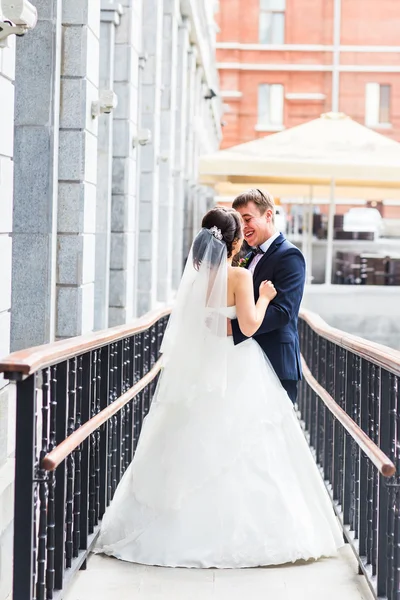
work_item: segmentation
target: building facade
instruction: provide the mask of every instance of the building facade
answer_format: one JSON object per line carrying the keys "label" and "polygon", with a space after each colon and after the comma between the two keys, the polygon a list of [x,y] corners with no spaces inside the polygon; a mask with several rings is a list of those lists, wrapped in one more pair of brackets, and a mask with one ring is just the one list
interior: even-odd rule
{"label": "building facade", "polygon": [[[35,0],[38,16],[37,26],[20,39],[10,35],[0,48],[0,265],[0,354],[125,323],[162,303],[171,301],[177,288],[194,231],[198,227],[201,214],[213,203],[213,192],[197,183],[197,162],[200,154],[215,151],[220,144],[222,111],[215,57],[216,29],[212,0]],[[14,388],[0,377],[0,600],[10,597],[12,555]],[[8,17],[0,14],[0,22]]]}
{"label": "building facade", "polygon": [[400,4],[391,0],[383,0],[378,3],[371,0],[220,0],[218,19],[220,29],[217,46],[217,56],[222,95],[225,104],[223,148],[238,144],[320,117],[321,113],[332,111],[346,113],[354,119],[400,142],[400,49],[398,32],[400,25]]}

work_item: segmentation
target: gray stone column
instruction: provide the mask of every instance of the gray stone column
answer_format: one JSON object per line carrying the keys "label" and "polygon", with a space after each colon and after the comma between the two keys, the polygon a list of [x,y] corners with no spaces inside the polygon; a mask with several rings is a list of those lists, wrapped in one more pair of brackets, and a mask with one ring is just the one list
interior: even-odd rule
{"label": "gray stone column", "polygon": [[155,306],[157,291],[157,278],[159,191],[160,123],[162,70],[163,0],[145,0],[143,8],[143,52],[148,56],[144,67],[141,87],[142,103],[141,126],[152,131],[152,142],[141,149],[140,200],[139,225],[140,229],[139,240],[138,297],[138,314],[143,314]]}
{"label": "gray stone column", "polygon": [[176,123],[176,141],[174,183],[173,239],[172,284],[174,290],[178,288],[183,269],[184,223],[185,177],[185,172],[187,156],[187,114],[188,92],[188,55],[190,44],[189,37],[190,29],[188,20],[185,17],[179,29],[178,58],[178,67]]}
{"label": "gray stone column", "polygon": [[138,65],[141,48],[141,2],[134,0],[123,0],[123,13],[120,26],[116,30],[114,89],[118,97],[118,105],[114,114],[112,198],[111,233],[110,285],[109,302],[109,326],[124,324],[135,315],[134,301],[137,257],[135,256],[137,228],[135,216],[137,212],[137,149],[133,147],[132,142],[137,133],[138,125],[138,82],[139,70]]}
{"label": "gray stone column", "polygon": [[185,182],[184,213],[184,223],[183,258],[186,259],[191,245],[192,239],[193,208],[192,204],[194,171],[193,170],[194,136],[195,100],[196,96],[195,83],[196,79],[197,57],[197,48],[191,45],[188,53],[187,76],[187,88],[188,92],[186,106],[186,122],[185,126],[186,132],[186,153],[185,174],[184,172]]}
{"label": "gray stone column", "polygon": [[79,335],[93,330],[94,320],[95,240],[98,118],[92,118],[92,103],[99,99],[99,70],[100,0],[63,0],[63,47],[61,89],[60,140],[59,151],[59,200],[57,277],[57,337],[61,338]]}
{"label": "gray stone column", "polygon": [[179,0],[164,0],[163,30],[162,70],[161,123],[160,159],[159,218],[158,276],[157,300],[163,303],[170,301],[172,285],[172,273],[174,220],[174,179],[175,157],[175,147],[177,139],[176,124],[176,116],[178,69],[178,21],[180,17],[179,6]]}
{"label": "gray stone column", "polygon": [[[113,137],[113,117],[107,113],[99,116],[98,131],[98,166],[97,189],[96,218],[95,276],[94,328],[98,330],[107,328],[109,319],[109,290],[110,268],[111,218],[112,177]],[[112,90],[114,85],[115,28],[119,25],[122,7],[111,0],[103,0],[101,6],[100,45],[100,69],[99,90]]]}
{"label": "gray stone column", "polygon": [[14,222],[12,259],[13,266],[11,327],[11,349],[16,350],[29,346],[46,343],[54,339],[55,323],[56,259],[57,225],[57,192],[59,108],[60,104],[59,87],[61,56],[61,0],[40,0],[37,4],[39,18],[36,29],[18,40],[16,58],[15,109],[14,193],[13,224]]}
{"label": "gray stone column", "polygon": [[198,174],[198,163],[201,145],[201,136],[204,135],[203,132],[204,123],[202,117],[202,108],[205,101],[203,97],[203,69],[201,66],[197,66],[195,77],[195,81],[194,92],[195,96],[194,101],[194,112],[193,127],[194,131],[193,140],[192,169],[191,176],[193,185],[197,186]]}

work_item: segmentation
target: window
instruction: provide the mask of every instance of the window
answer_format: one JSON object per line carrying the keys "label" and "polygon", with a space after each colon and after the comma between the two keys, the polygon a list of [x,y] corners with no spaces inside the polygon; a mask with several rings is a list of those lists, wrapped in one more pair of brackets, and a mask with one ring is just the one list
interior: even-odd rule
{"label": "window", "polygon": [[390,103],[391,85],[381,85],[377,83],[367,83],[366,86],[365,111],[365,122],[367,126],[374,127],[380,125],[390,125]]}
{"label": "window", "polygon": [[260,0],[259,34],[259,40],[261,44],[284,44],[285,13],[285,4],[286,0]]}
{"label": "window", "polygon": [[283,125],[284,91],[283,84],[261,84],[258,88],[258,128],[282,129]]}

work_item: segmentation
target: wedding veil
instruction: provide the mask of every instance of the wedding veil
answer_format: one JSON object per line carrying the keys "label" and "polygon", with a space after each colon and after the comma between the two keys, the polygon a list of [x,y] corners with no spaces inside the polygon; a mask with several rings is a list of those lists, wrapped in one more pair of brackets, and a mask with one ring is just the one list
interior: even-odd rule
{"label": "wedding veil", "polygon": [[161,348],[164,358],[163,389],[161,394],[156,394],[155,401],[170,397],[171,386],[179,387],[186,400],[195,399],[199,390],[223,393],[226,387],[227,355],[226,339],[227,335],[227,318],[224,309],[227,304],[227,247],[218,228],[214,227],[210,229],[201,229],[193,242]]}
{"label": "wedding veil", "polygon": [[[220,439],[217,433],[210,434],[214,425],[213,414],[222,413],[227,417],[226,427],[230,428],[229,414],[226,410],[227,371],[228,367],[227,318],[225,308],[227,304],[227,248],[217,227],[210,230],[203,228],[195,238],[187,262],[161,348],[163,355],[163,367],[148,417],[151,423],[149,427],[144,424],[132,469],[135,485],[131,492],[146,508],[146,517],[150,523],[157,518],[158,510],[178,508],[187,496],[201,486],[205,479],[213,476],[209,468],[211,458],[217,450],[207,437],[193,438],[193,431],[206,431],[213,441]],[[229,448],[219,449],[220,461],[215,464],[218,472],[221,464],[231,464],[232,458]],[[160,465],[156,478],[148,469],[148,463]],[[217,417],[214,427],[220,427],[221,420]]]}

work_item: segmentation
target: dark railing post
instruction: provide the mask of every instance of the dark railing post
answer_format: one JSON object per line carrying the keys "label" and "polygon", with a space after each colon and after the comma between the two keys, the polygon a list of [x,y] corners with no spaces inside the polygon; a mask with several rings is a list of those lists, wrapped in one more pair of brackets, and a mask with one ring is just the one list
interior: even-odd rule
{"label": "dark railing post", "polygon": [[33,563],[33,551],[36,545],[34,537],[34,487],[36,459],[35,455],[36,435],[36,375],[31,375],[28,379],[18,382],[17,387],[16,428],[16,466],[15,489],[14,549],[14,559],[13,596],[14,600],[33,600],[33,576],[35,567]]}
{"label": "dark railing post", "polygon": [[[86,550],[88,545],[89,525],[89,465],[90,443],[90,437],[82,443],[81,452],[81,491],[80,514],[80,541],[79,546],[80,550]],[[91,369],[91,352],[83,354],[82,361],[82,403],[81,407],[82,415],[82,424],[88,421],[90,417],[91,385],[91,380],[92,376]],[[82,567],[86,568],[86,560]]]}
{"label": "dark railing post", "polygon": [[[106,422],[100,432],[100,516],[101,519],[106,509],[108,502],[108,495],[107,491],[108,487],[108,470],[107,466],[108,456],[108,422]],[[106,346],[101,349],[102,355],[100,381],[100,410],[102,410],[108,406],[109,402],[109,374],[110,370],[109,355],[109,347]]]}
{"label": "dark railing post", "polygon": [[[378,548],[377,573],[377,596],[383,597],[387,597],[388,557],[388,535],[389,503],[388,488],[383,477],[379,477],[379,502],[378,525],[378,540],[377,544]],[[382,371],[381,382],[381,399],[379,441],[380,448],[389,456],[391,451],[390,428],[389,424],[390,420],[390,389],[391,375],[386,371]]]}
{"label": "dark railing post", "polygon": [[[344,524],[350,525],[350,513],[352,497],[351,497],[353,481],[352,462],[352,437],[345,431],[344,442],[344,472],[343,481],[342,504],[343,516]],[[350,415],[351,411],[353,392],[352,382],[353,378],[353,357],[347,350],[346,352],[345,358],[346,366],[344,401],[344,405],[343,407],[346,413]]]}
{"label": "dark railing post", "polygon": [[[62,590],[65,566],[65,521],[66,499],[66,466],[65,461],[56,469],[55,498],[55,589]],[[57,369],[55,389],[57,406],[56,419],[56,444],[58,445],[65,439],[67,431],[67,399],[68,377],[68,362],[66,361],[58,365]]]}
{"label": "dark railing post", "polygon": [[[359,517],[358,526],[359,551],[360,557],[367,557],[367,528],[368,494],[368,458],[359,450],[360,457],[359,464],[359,494],[358,513]],[[361,360],[361,386],[362,400],[360,406],[360,426],[363,431],[368,434],[368,423],[369,417],[368,413],[369,383],[368,374],[369,376],[369,370],[367,361]]]}

